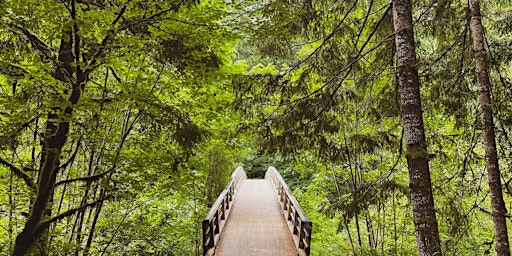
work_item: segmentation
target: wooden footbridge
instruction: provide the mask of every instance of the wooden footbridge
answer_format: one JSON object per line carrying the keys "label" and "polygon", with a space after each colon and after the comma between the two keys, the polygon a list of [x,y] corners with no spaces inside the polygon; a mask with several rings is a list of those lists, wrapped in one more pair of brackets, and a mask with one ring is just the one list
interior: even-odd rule
{"label": "wooden footbridge", "polygon": [[242,167],[238,167],[233,173],[230,182],[218,198],[203,221],[203,249],[204,255],[213,256],[302,256],[310,254],[310,247],[312,223],[300,206],[281,176],[274,167],[270,167],[265,174],[265,179],[248,179]]}

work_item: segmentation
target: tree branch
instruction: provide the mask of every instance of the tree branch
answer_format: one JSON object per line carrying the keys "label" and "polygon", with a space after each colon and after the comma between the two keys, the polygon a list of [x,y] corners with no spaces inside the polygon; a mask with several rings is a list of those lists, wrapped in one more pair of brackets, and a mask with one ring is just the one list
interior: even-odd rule
{"label": "tree branch", "polygon": [[76,208],[71,209],[56,216],[48,220],[41,223],[38,229],[46,228],[47,227],[51,224],[67,217],[71,216],[77,212],[80,211],[87,209],[85,208],[93,207],[102,202],[110,198],[111,197],[110,195],[106,195],[106,196],[96,200],[90,203],[85,204]]}
{"label": "tree branch", "polygon": [[82,137],[80,137],[77,143],[75,150],[68,160],[62,165],[57,169],[62,170],[64,169],[75,160],[76,157],[80,148],[81,148],[81,143]]}
{"label": "tree branch", "polygon": [[100,179],[104,176],[113,171],[116,168],[110,168],[110,169],[102,173],[90,176],[77,178],[73,179],[70,179],[57,182],[55,186],[58,186],[75,182],[80,182],[78,181],[85,182],[92,182]]}
{"label": "tree branch", "polygon": [[[492,216],[493,215],[492,212],[489,211],[477,205],[473,206],[478,209],[482,212]],[[508,214],[504,214],[505,217],[509,219],[512,219],[512,215]]]}
{"label": "tree branch", "polygon": [[119,21],[125,13],[129,3],[132,0],[130,0],[123,6],[116,17],[113,21],[112,24],[113,28],[108,31],[106,36],[103,39],[98,49],[97,50],[88,62],[86,66],[84,67],[84,71],[83,73],[85,78],[87,78],[89,73],[91,73],[97,66],[96,64],[98,59],[102,56],[103,53],[113,34],[115,34],[116,30],[114,27]]}
{"label": "tree branch", "polygon": [[36,185],[30,176],[25,172],[19,168],[10,163],[5,160],[1,158],[0,159],[0,164],[1,164],[9,168],[14,174],[20,178],[25,181],[26,185],[31,189],[34,190],[36,189]]}
{"label": "tree branch", "polygon": [[12,27],[13,27],[21,31],[28,39],[32,45],[44,55],[48,58],[55,63],[57,63],[55,55],[55,50],[49,46],[40,39],[25,27],[22,25],[18,24],[14,22],[9,22],[8,24]]}

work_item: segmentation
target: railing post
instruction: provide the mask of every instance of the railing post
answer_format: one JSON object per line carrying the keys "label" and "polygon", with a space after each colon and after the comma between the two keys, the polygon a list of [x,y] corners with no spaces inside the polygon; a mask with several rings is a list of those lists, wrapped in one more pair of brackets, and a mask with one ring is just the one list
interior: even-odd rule
{"label": "railing post", "polygon": [[215,236],[213,228],[213,223],[205,219],[202,223],[203,233],[203,256],[204,254],[205,256],[209,249],[214,247],[214,238]]}
{"label": "railing post", "polygon": [[305,233],[303,228],[304,228],[303,222],[300,223],[299,232],[299,247],[300,249],[304,249],[304,243],[303,239],[305,238]]}
{"label": "railing post", "polygon": [[[311,243],[311,236],[312,226],[312,222],[308,221],[309,222],[304,222],[302,225],[301,232],[305,233],[303,234],[304,238],[300,240],[299,245],[300,246],[301,241],[302,243],[302,249],[304,249],[307,255],[310,255]],[[307,246],[306,246],[303,241],[305,240],[307,244]]]}
{"label": "railing post", "polygon": [[291,220],[291,219],[292,215],[291,217],[292,211],[291,202],[289,198],[287,197],[286,196],[287,202],[287,210],[288,208],[287,220]]}

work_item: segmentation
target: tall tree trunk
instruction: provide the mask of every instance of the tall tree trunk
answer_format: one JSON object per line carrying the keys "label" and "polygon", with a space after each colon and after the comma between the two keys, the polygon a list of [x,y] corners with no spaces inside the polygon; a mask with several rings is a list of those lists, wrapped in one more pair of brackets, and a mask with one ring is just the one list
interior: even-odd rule
{"label": "tall tree trunk", "polygon": [[416,238],[418,250],[418,255],[442,255],[438,229],[438,225],[434,205],[429,167],[428,163],[429,159],[425,137],[420,94],[420,83],[417,70],[417,66],[412,18],[412,8],[410,0],[393,0],[393,12],[397,60],[398,78],[400,89],[402,116],[406,146],[406,154],[409,172],[409,183],[411,198],[413,209],[413,218],[416,231]]}
{"label": "tall tree trunk", "polygon": [[490,91],[491,85],[485,61],[484,35],[481,20],[479,0],[470,0],[471,18],[471,28],[475,53],[476,71],[478,82],[478,91],[481,110],[481,116],[485,153],[485,164],[488,174],[488,178],[491,200],[492,216],[494,224],[494,235],[496,243],[496,251],[498,256],[510,255],[510,251],[505,214],[506,214],[506,209],[503,197],[501,180],[496,145],[492,107]]}
{"label": "tall tree trunk", "polygon": [[78,66],[74,69],[75,56],[78,58],[79,39],[77,35],[77,29],[75,24],[74,28],[63,33],[59,50],[59,65],[55,71],[54,78],[62,82],[70,85],[71,92],[68,99],[70,105],[64,109],[56,107],[48,114],[48,119],[46,122],[46,129],[43,135],[43,146],[36,195],[34,200],[31,206],[31,210],[23,231],[17,236],[14,248],[13,255],[18,256],[26,255],[32,248],[41,235],[47,230],[50,223],[43,221],[43,218],[47,212],[51,200],[54,193],[57,174],[59,169],[61,152],[67,140],[69,134],[70,122],[73,110],[72,106],[76,104],[80,98],[84,79],[83,75]]}

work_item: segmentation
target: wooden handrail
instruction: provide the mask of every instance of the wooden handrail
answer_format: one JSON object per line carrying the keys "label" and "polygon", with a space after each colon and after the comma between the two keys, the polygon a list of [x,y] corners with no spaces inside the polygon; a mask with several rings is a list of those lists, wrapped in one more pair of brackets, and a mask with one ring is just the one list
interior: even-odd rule
{"label": "wooden handrail", "polygon": [[312,223],[308,216],[302,209],[300,205],[293,195],[280,174],[274,167],[269,167],[265,175],[265,179],[269,179],[275,187],[279,197],[281,207],[296,246],[300,255],[310,256],[310,245],[311,239]]}
{"label": "wooden handrail", "polygon": [[217,244],[225,222],[230,212],[234,195],[242,179],[247,179],[246,174],[242,167],[237,167],[232,174],[231,179],[227,186],[221,193],[214,204],[209,211],[202,223],[203,237],[203,255],[214,255],[215,247]]}

